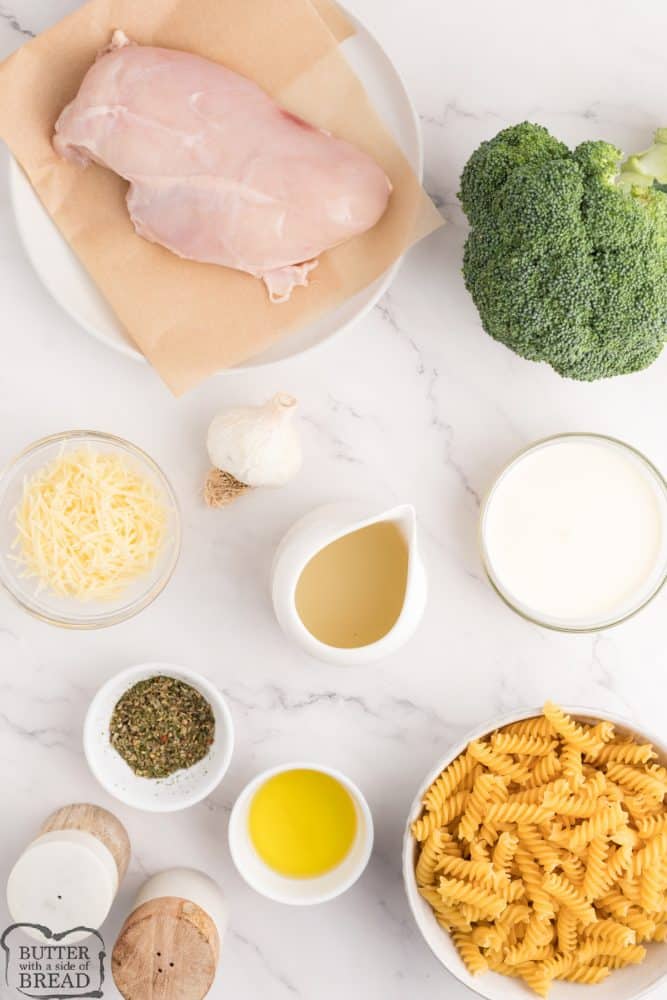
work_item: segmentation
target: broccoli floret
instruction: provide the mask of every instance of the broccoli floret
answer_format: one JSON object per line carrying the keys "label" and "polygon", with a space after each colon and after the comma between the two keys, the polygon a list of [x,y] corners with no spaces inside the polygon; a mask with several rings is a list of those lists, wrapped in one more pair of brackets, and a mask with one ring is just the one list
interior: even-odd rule
{"label": "broccoli floret", "polygon": [[475,151],[462,173],[460,198],[472,227],[464,251],[464,277],[487,332],[525,358],[548,362],[560,375],[581,380],[593,380],[646,368],[660,355],[667,333],[667,194],[655,186],[627,186],[618,183],[619,150],[605,142],[586,142],[572,152],[540,126],[525,123],[503,131]]}
{"label": "broccoli floret", "polygon": [[568,154],[567,147],[552,137],[546,129],[538,125],[524,123],[502,131],[491,141],[482,143],[469,160],[462,177],[460,198],[465,212],[472,226],[483,220],[492,210],[494,199],[516,168],[529,164],[538,164]]}

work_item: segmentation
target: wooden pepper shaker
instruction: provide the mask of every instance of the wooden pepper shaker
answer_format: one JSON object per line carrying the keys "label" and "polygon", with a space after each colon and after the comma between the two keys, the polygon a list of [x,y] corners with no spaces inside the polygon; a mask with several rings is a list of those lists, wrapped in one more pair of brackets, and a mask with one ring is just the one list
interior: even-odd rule
{"label": "wooden pepper shaker", "polygon": [[[130,841],[124,826],[113,814],[98,806],[87,804],[73,804],[62,808],[47,818],[36,837],[28,846],[14,866],[7,883],[7,904],[14,922],[44,926],[56,934],[79,927],[97,931],[106,918],[128,867],[130,856]],[[83,931],[67,937],[73,943],[88,935]]]}
{"label": "wooden pepper shaker", "polygon": [[112,957],[112,973],[116,986],[125,1000],[138,1000],[149,997],[153,1000],[200,1000],[207,995],[215,977],[221,945],[228,919],[228,907],[219,886],[203,872],[182,868],[168,870],[149,879],[142,888],[116,942]]}

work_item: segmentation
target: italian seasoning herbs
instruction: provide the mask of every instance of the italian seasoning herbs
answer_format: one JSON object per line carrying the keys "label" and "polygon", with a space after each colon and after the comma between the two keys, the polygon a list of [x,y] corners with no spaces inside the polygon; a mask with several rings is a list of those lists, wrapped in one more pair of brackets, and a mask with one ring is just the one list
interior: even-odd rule
{"label": "italian seasoning herbs", "polygon": [[214,741],[215,721],[211,706],[202,695],[189,684],[169,676],[156,676],[139,682],[129,689],[116,704],[110,723],[110,742],[137,776],[154,779],[167,777],[177,771],[191,767],[205,757]]}

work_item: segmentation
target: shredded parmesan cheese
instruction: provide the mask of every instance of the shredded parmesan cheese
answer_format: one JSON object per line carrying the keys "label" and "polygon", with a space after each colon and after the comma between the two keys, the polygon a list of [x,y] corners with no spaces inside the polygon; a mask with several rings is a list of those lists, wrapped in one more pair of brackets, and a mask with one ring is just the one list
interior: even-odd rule
{"label": "shredded parmesan cheese", "polygon": [[17,535],[13,548],[24,575],[38,578],[40,590],[48,588],[59,596],[85,601],[114,599],[133,581],[150,570],[165,540],[167,517],[165,507],[154,484],[137,472],[124,457],[112,452],[98,452],[88,447],[65,452],[26,481],[22,498],[16,511]]}

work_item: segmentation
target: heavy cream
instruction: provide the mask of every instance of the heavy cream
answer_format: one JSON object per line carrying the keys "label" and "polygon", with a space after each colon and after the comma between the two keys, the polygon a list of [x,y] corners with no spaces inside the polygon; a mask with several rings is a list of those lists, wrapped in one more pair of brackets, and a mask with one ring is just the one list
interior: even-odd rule
{"label": "heavy cream", "polygon": [[483,554],[490,579],[504,598],[517,610],[545,625],[582,630],[592,629],[617,622],[641,607],[661,585],[667,568],[667,493],[661,477],[644,458],[623,443],[593,435],[567,435],[540,443],[517,458],[496,481],[482,512]]}

